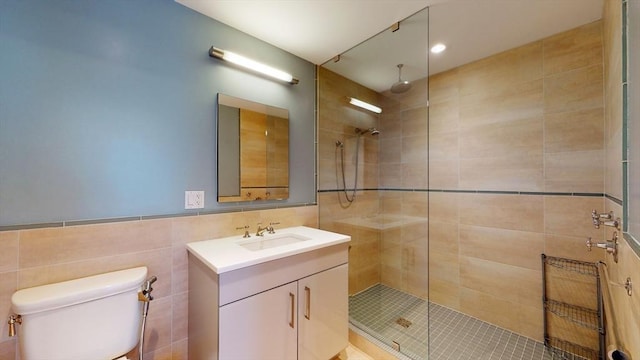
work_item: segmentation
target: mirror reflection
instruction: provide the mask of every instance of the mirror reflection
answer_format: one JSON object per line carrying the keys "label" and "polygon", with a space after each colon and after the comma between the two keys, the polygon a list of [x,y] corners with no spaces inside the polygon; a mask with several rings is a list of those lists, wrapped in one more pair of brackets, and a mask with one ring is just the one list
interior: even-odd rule
{"label": "mirror reflection", "polygon": [[282,200],[288,198],[289,172],[289,133],[288,110],[246,100],[223,94],[218,94],[218,202],[258,201],[263,200]]}

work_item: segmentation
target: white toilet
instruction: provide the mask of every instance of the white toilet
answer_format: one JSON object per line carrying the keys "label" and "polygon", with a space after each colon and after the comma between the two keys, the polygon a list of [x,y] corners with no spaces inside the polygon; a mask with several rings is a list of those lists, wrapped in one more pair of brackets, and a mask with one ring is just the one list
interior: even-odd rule
{"label": "white toilet", "polygon": [[143,302],[139,301],[138,294],[147,276],[147,267],[139,267],[57,283],[19,290],[12,295],[12,310],[21,317],[21,325],[18,330],[21,360],[105,360],[121,357],[137,346],[140,337]]}

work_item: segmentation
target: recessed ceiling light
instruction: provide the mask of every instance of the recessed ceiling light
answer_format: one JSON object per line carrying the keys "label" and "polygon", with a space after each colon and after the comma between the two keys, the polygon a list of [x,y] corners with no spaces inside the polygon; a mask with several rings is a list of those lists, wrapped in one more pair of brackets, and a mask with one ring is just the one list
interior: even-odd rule
{"label": "recessed ceiling light", "polygon": [[437,44],[436,44],[432,47],[431,47],[430,51],[435,54],[443,52],[446,48],[446,45],[442,44],[443,43],[439,43]]}

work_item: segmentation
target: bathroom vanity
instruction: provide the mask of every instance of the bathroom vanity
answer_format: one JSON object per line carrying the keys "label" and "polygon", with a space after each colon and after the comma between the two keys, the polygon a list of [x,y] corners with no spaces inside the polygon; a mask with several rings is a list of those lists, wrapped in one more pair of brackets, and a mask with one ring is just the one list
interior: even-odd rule
{"label": "bathroom vanity", "polygon": [[245,238],[239,236],[196,242],[187,244],[189,259],[189,359],[248,359],[309,359],[328,360],[348,346],[348,236],[306,227],[279,229],[273,234]]}

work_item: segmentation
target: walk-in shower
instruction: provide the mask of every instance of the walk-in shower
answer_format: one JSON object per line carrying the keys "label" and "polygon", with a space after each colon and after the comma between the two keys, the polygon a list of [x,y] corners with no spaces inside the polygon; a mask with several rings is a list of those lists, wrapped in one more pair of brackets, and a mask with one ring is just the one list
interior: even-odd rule
{"label": "walk-in shower", "polygon": [[[583,162],[594,175],[573,166],[585,156],[586,148],[603,155],[602,56],[587,56],[586,49],[602,54],[602,22],[588,23],[556,34],[445,68],[443,52],[427,61],[429,39],[440,42],[447,31],[433,32],[429,28],[429,16],[435,28],[461,24],[456,16],[446,17],[442,14],[474,13],[464,21],[478,21],[477,30],[493,25],[490,14],[506,14],[504,1],[448,2],[432,6],[400,22],[398,31],[386,30],[318,68],[318,199],[320,228],[351,235],[349,256],[350,336],[358,342],[377,345],[400,359],[428,360],[525,359],[551,359],[544,349],[541,296],[540,252],[547,251],[587,257],[581,230],[572,225],[590,221],[580,216],[602,206],[602,163]],[[373,101],[385,111],[374,115],[351,107],[343,99],[353,96]],[[543,7],[542,2],[520,2],[507,5],[516,13],[532,13]],[[410,82],[411,88],[391,89],[392,84]],[[447,51],[464,49],[448,42]],[[583,131],[588,113],[591,132]],[[575,140],[576,132],[592,141]],[[590,191],[577,194],[578,187]]]}

